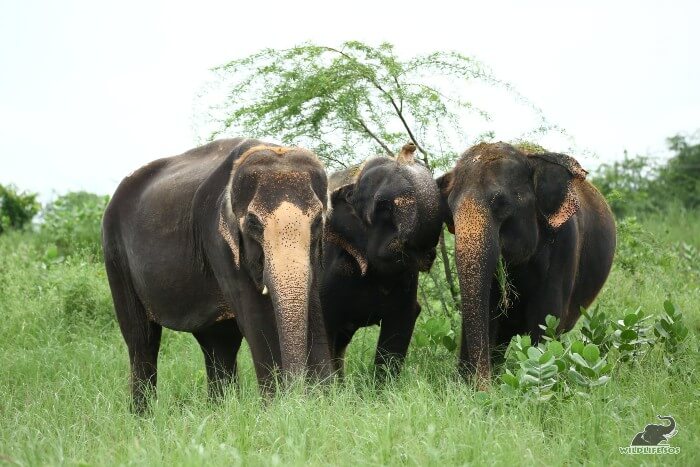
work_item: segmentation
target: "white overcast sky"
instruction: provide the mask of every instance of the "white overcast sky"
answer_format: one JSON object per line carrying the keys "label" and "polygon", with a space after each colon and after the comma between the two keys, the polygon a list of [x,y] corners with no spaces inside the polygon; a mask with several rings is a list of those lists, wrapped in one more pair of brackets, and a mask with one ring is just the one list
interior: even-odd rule
{"label": "white overcast sky", "polygon": [[663,154],[666,136],[700,129],[700,1],[574,1],[402,2],[360,1],[335,2],[271,1],[216,2],[132,1],[68,1],[0,0],[0,182],[39,192],[46,201],[53,193],[81,189],[110,194],[126,173],[155,158],[179,153],[194,146],[197,140],[192,122],[195,97],[209,77],[208,68],[266,47],[288,47],[306,40],[331,45],[355,39],[375,44],[385,40],[394,43],[401,57],[438,50],[453,50],[477,57],[544,111],[548,120],[565,128],[582,152],[590,151],[598,155],[583,162],[588,166],[622,157],[623,152]]}

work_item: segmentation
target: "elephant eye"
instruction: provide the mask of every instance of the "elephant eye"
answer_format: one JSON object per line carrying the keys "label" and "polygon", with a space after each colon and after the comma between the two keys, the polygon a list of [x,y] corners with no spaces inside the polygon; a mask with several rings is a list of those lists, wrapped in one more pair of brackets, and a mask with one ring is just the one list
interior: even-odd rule
{"label": "elephant eye", "polygon": [[384,221],[388,221],[392,219],[393,207],[393,202],[390,200],[378,200],[375,205],[372,222]]}
{"label": "elephant eye", "polygon": [[393,205],[393,203],[389,200],[379,200],[376,205],[376,209],[375,207],[377,213],[390,213],[392,209]]}
{"label": "elephant eye", "polygon": [[323,214],[318,214],[314,219],[311,224],[311,232],[315,232],[322,227],[323,218]]}
{"label": "elephant eye", "polygon": [[248,212],[246,215],[244,227],[247,234],[256,237],[262,237],[264,228],[261,221],[254,213]]}
{"label": "elephant eye", "polygon": [[492,196],[490,204],[493,212],[498,216],[504,216],[508,215],[511,207],[511,204],[508,195],[502,192],[497,192]]}

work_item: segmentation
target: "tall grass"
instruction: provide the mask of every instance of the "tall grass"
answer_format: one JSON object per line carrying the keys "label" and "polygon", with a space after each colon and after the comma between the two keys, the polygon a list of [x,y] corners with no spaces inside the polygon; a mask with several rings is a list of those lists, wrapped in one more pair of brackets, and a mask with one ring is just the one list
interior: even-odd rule
{"label": "tall grass", "polygon": [[[668,295],[685,314],[692,336],[675,366],[667,369],[658,353],[651,353],[638,363],[618,366],[607,385],[578,396],[541,403],[524,400],[502,391],[496,383],[490,392],[477,392],[455,377],[455,354],[441,347],[412,347],[401,377],[379,390],[369,379],[378,330],[364,329],[349,347],[347,380],[322,388],[295,387],[267,402],[259,398],[249,352],[245,346],[240,353],[241,389],[230,391],[220,405],[207,402],[203,359],[196,341],[188,334],[165,331],[160,355],[158,396],[151,415],[141,418],[128,412],[128,354],[114,319],[103,266],[89,254],[60,258],[46,255],[46,247],[34,233],[12,233],[0,237],[0,463],[26,465],[62,464],[235,465],[331,465],[554,464],[700,464],[700,358],[698,354],[700,284],[691,259],[677,259],[679,241],[700,248],[700,216],[696,213],[673,213],[639,222],[642,230],[648,234],[648,242],[640,246],[630,243],[620,255],[641,251],[636,268],[623,268],[617,262],[598,302],[609,314],[620,315],[641,305],[649,313],[659,310]],[[679,432],[670,442],[682,451],[676,456],[624,456],[618,451],[659,414],[675,416]]]}

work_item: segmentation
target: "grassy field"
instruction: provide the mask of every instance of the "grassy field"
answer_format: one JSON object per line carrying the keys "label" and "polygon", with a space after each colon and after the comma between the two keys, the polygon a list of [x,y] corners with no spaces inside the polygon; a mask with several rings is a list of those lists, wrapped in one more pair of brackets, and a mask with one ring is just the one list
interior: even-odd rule
{"label": "grassy field", "polygon": [[[667,295],[684,313],[691,336],[674,367],[666,368],[659,352],[652,352],[635,365],[619,364],[608,384],[580,396],[541,403],[523,400],[500,389],[496,383],[491,391],[478,393],[455,377],[455,356],[443,349],[411,349],[403,375],[380,391],[367,380],[377,335],[376,329],[364,330],[350,346],[347,381],[321,390],[296,387],[268,402],[259,398],[248,350],[241,351],[241,391],[231,391],[221,404],[207,403],[203,357],[192,335],[165,331],[159,363],[159,391],[152,415],[141,418],[128,413],[128,354],[114,319],[103,265],[87,255],[63,259],[45,255],[45,247],[35,234],[10,234],[0,237],[0,464],[37,465],[53,464],[230,465],[343,465],[564,464],[633,465],[667,463],[700,466],[700,306],[700,281],[697,251],[680,256],[679,241],[700,249],[700,215],[672,211],[665,216],[623,225],[620,255],[598,303],[607,313],[619,316],[640,306],[649,313],[659,312]],[[656,415],[674,415],[679,433],[670,442],[682,450],[675,456],[628,456],[619,453],[646,424],[657,422]]]}

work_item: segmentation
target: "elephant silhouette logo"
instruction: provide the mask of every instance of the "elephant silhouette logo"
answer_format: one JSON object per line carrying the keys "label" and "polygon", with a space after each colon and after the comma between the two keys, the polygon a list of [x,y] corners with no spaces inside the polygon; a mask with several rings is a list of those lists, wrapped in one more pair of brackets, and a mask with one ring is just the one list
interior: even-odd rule
{"label": "elephant silhouette logo", "polygon": [[644,430],[636,434],[632,440],[629,447],[620,447],[620,452],[624,454],[676,454],[680,452],[680,447],[671,447],[668,440],[677,434],[677,427],[674,417],[658,415],[657,418],[668,423],[654,424],[649,424],[645,426]]}
{"label": "elephant silhouette logo", "polygon": [[632,446],[656,446],[661,444],[668,445],[668,439],[669,439],[677,434],[675,419],[670,416],[657,416],[661,420],[668,420],[670,425],[660,424],[650,424],[646,425],[643,431],[638,433],[634,438],[631,443]]}

